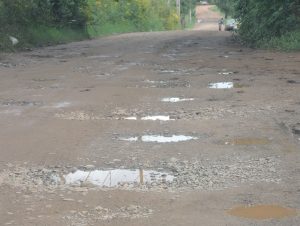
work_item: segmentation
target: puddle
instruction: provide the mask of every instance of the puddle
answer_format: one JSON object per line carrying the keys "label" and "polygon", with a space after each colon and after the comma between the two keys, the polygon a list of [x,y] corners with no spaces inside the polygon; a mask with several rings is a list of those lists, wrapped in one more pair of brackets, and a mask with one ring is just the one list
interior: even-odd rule
{"label": "puddle", "polygon": [[121,56],[117,55],[111,55],[113,56],[109,55],[94,55],[86,57],[89,59],[98,59],[113,58],[118,58]]}
{"label": "puddle", "polygon": [[137,120],[137,117],[133,116],[131,117],[126,117],[123,119],[128,120]]}
{"label": "puddle", "polygon": [[[141,117],[141,120],[146,121],[172,121],[176,119],[171,119],[171,117],[169,116],[159,115],[155,115],[157,116],[149,116]],[[125,120],[138,120],[138,117],[134,116],[132,116],[123,118]]]}
{"label": "puddle", "polygon": [[145,83],[149,84],[148,88],[179,88],[177,87],[187,88],[191,87],[190,83],[188,81],[182,80],[156,80],[158,81],[150,80],[146,80]]}
{"label": "puddle", "polygon": [[298,212],[294,209],[287,208],[276,205],[258,205],[256,206],[243,207],[239,207],[229,210],[228,212],[230,215],[245,218],[262,220],[267,219],[280,219],[280,218],[296,216]]}
{"label": "puddle", "polygon": [[137,137],[130,137],[128,138],[122,137],[118,139],[122,141],[127,141],[134,142],[138,141],[139,138]]}
{"label": "puddle", "polygon": [[230,75],[235,73],[233,72],[221,72],[217,74],[221,75]]}
{"label": "puddle", "polygon": [[174,120],[176,119],[171,119],[170,116],[165,116],[159,115],[157,116],[150,116],[142,117],[141,120],[148,120],[157,121],[155,120],[166,121]]}
{"label": "puddle", "polygon": [[175,177],[171,175],[163,172],[161,172],[150,170],[137,169],[133,170],[125,169],[116,169],[112,170],[103,170],[85,171],[79,170],[75,172],[64,175],[65,183],[68,185],[80,185],[84,183],[88,183],[96,186],[103,187],[111,188],[125,185],[125,184],[129,185],[144,184],[150,184],[154,182],[172,182]]}
{"label": "puddle", "polygon": [[9,100],[5,101],[0,101],[0,105],[11,107],[9,106],[17,106],[26,107],[41,106],[43,103],[39,101],[20,101],[12,100]]}
{"label": "puddle", "polygon": [[237,83],[235,85],[234,83],[234,88],[244,88],[251,87],[249,85]]}
{"label": "puddle", "polygon": [[143,142],[147,142],[166,143],[174,143],[188,141],[192,140],[196,140],[198,139],[197,137],[181,135],[164,136],[158,135],[145,135],[140,137],[129,137],[127,138],[123,137],[119,138],[119,140],[124,141],[136,142],[140,139]]}
{"label": "puddle", "polygon": [[72,104],[69,102],[61,102],[54,104],[53,107],[56,108],[62,108],[70,106]]}
{"label": "puddle", "polygon": [[230,89],[234,87],[234,84],[231,82],[220,82],[218,83],[211,83],[209,84],[209,88],[216,89]]}
{"label": "puddle", "polygon": [[195,140],[199,138],[195,137],[182,135],[164,136],[156,135],[144,135],[146,136],[142,136],[142,138],[141,138],[143,142],[152,142],[163,143],[180,142],[192,140]]}
{"label": "puddle", "polygon": [[270,143],[270,140],[267,138],[237,138],[229,142],[226,142],[226,144],[237,145],[266,145]]}
{"label": "puddle", "polygon": [[195,99],[193,98],[181,98],[175,97],[171,97],[169,98],[164,98],[160,101],[165,102],[169,102],[173,103],[180,102],[188,101],[192,101]]}

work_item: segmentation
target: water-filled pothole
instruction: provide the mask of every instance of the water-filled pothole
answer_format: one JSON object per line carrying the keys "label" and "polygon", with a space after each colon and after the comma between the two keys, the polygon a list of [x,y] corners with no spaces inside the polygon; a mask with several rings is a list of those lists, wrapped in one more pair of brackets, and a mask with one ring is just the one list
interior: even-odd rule
{"label": "water-filled pothole", "polygon": [[112,170],[101,170],[87,171],[77,170],[76,172],[67,174],[63,176],[66,184],[69,185],[74,185],[91,184],[95,186],[101,187],[105,187],[110,188],[122,186],[130,186],[142,184],[160,183],[173,182],[174,176],[167,173],[150,170],[137,169],[133,170],[127,169],[114,169]]}
{"label": "water-filled pothole", "polygon": [[217,83],[211,83],[209,84],[209,88],[216,89],[230,89],[234,87],[234,86],[233,82],[219,82]]}
{"label": "water-filled pothole", "polygon": [[184,80],[147,80],[144,82],[148,85],[147,86],[143,86],[141,87],[156,88],[189,88],[191,86],[189,82]]}
{"label": "water-filled pothole", "polygon": [[[171,116],[167,115],[155,115],[153,116],[149,116],[141,117],[140,119],[143,121],[172,121],[176,119],[172,119]],[[126,117],[123,119],[128,120],[138,120],[138,117],[134,116],[129,116],[131,117]]]}
{"label": "water-filled pothole", "polygon": [[164,135],[144,135],[140,137],[120,137],[119,140],[124,141],[128,141],[135,142],[139,141],[139,139],[143,142],[147,142],[166,143],[174,143],[187,141],[196,140],[198,139],[198,137],[182,135],[162,136]]}
{"label": "water-filled pothole", "polygon": [[0,101],[0,105],[4,106],[8,106],[8,107],[12,106],[23,107],[28,107],[39,106],[43,105],[43,103],[39,101],[21,101],[13,100],[14,99],[10,100]]}
{"label": "water-filled pothole", "polygon": [[245,206],[239,207],[237,207],[228,211],[229,214],[235,216],[245,218],[261,220],[268,219],[280,219],[280,218],[296,216],[298,212],[294,209],[286,208],[281,206],[275,205],[257,205],[255,206],[251,206],[243,207]]}
{"label": "water-filled pothole", "polygon": [[266,138],[253,138],[250,137],[246,138],[236,138],[230,141],[226,142],[226,144],[235,145],[266,145],[270,143],[271,142],[270,139]]}
{"label": "water-filled pothole", "polygon": [[192,101],[195,99],[193,98],[186,98],[172,97],[167,97],[169,98],[164,98],[160,100],[163,102],[169,102],[173,103],[180,102],[188,101]]}

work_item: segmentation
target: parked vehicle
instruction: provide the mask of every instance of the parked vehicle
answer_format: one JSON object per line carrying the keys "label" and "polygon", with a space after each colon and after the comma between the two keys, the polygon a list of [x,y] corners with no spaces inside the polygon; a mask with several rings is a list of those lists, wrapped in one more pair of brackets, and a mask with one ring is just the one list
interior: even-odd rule
{"label": "parked vehicle", "polygon": [[225,21],[225,31],[232,31],[237,30],[238,26],[237,25],[237,21],[234,19],[229,19]]}

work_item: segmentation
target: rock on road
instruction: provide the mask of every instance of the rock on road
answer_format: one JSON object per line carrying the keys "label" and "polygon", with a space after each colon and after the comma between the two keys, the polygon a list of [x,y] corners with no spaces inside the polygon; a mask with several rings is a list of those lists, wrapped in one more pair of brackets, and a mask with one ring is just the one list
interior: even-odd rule
{"label": "rock on road", "polygon": [[[204,7],[198,9],[198,17],[204,19],[194,30],[125,34],[56,46],[36,49],[32,51],[2,55],[0,67],[0,225],[112,225],[116,226],[153,225],[294,225],[300,225],[300,175],[300,137],[299,133],[300,113],[300,53],[283,53],[245,48],[234,42],[230,33],[217,31],[217,15]],[[229,213],[234,207],[275,205],[292,211],[281,218],[278,214],[260,221],[255,215],[247,218]]]}

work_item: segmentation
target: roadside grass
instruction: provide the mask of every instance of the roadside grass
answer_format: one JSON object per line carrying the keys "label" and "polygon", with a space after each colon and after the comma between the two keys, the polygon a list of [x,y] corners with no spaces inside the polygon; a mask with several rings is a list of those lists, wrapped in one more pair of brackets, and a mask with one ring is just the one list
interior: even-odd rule
{"label": "roadside grass", "polygon": [[269,40],[264,40],[260,42],[259,42],[258,46],[264,48],[271,49],[275,49],[283,51],[299,51],[300,49],[300,30],[298,31],[296,31],[288,33],[280,37],[274,37]]}
{"label": "roadside grass", "polygon": [[40,26],[39,27],[35,26],[36,27],[29,28],[24,38],[25,42],[29,44],[30,45],[36,45],[41,46],[47,44],[51,45],[56,44],[65,43],[73,41],[76,41],[84,39],[88,37],[87,33],[79,29],[63,28],[56,28]]}
{"label": "roadside grass", "polygon": [[[84,31],[78,29],[64,28],[59,28],[43,26],[33,26],[26,29],[26,31],[20,29],[16,32],[17,31],[7,32],[4,34],[0,33],[0,51],[13,51],[19,49],[29,48],[35,46],[43,46],[59,44],[82,40],[88,38],[88,34]],[[13,36],[19,40],[19,43],[16,45],[14,47],[9,39],[9,36]]]}
{"label": "roadside grass", "polygon": [[121,23],[116,23],[118,24],[112,23],[107,23],[99,25],[88,26],[88,27],[87,31],[89,36],[93,38],[98,37],[110,35],[115,34],[119,34],[124,33],[135,32],[139,30],[132,24],[127,22],[123,22]]}

